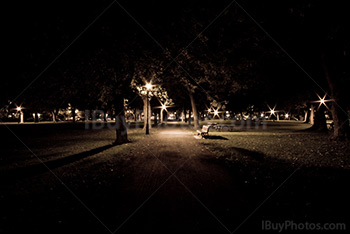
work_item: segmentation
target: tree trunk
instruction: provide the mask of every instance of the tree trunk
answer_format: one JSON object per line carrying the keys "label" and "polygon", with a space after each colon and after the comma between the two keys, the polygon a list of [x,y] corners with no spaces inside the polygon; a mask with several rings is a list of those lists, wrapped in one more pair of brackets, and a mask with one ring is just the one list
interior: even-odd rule
{"label": "tree trunk", "polygon": [[154,125],[157,126],[158,124],[158,112],[156,109],[154,112]]}
{"label": "tree trunk", "polygon": [[334,126],[334,133],[332,138],[335,140],[343,140],[346,138],[350,139],[350,135],[349,118],[345,108],[341,108],[347,106],[344,105],[341,91],[342,85],[340,79],[341,75],[336,73],[334,67],[331,73],[329,68],[329,64],[326,57],[323,52],[322,56],[322,65],[324,72],[329,88],[332,100],[331,106],[330,110],[332,115]]}
{"label": "tree trunk", "polygon": [[309,123],[312,125],[314,125],[314,113],[315,113],[314,109],[314,105],[312,104],[310,108],[310,116]]}
{"label": "tree trunk", "polygon": [[35,112],[34,117],[34,121],[35,123],[39,122],[39,119],[38,114],[39,113]]}
{"label": "tree trunk", "polygon": [[[194,128],[197,129],[199,128],[199,121],[197,109],[195,102],[194,96],[192,92],[189,92],[189,94],[191,102],[192,110],[194,118]],[[191,119],[191,116],[190,117]]]}
{"label": "tree trunk", "polygon": [[308,114],[309,110],[304,110],[304,118],[303,122],[306,123],[310,122],[309,121],[309,116],[311,115]]}
{"label": "tree trunk", "polygon": [[127,127],[125,119],[124,104],[124,98],[120,96],[117,96],[115,102],[115,110],[116,116],[115,120],[116,126],[116,139],[114,143],[116,145],[118,145],[129,142],[128,138],[127,137]]}
{"label": "tree trunk", "polygon": [[[149,99],[145,96],[143,96],[142,98],[143,100],[143,104],[145,105],[143,105],[144,121],[144,126],[143,130],[146,130],[147,122],[146,123],[147,119],[148,119],[148,126],[150,130],[151,126],[151,108]],[[147,109],[148,109],[148,113],[147,114]],[[147,107],[148,105],[148,108]],[[148,115],[148,118],[147,117]]]}
{"label": "tree trunk", "polygon": [[55,111],[53,111],[51,112],[52,116],[52,120],[55,124],[57,121],[56,120],[56,116]]}
{"label": "tree trunk", "polygon": [[160,112],[160,124],[163,124],[163,111],[165,110],[161,109]]}
{"label": "tree trunk", "polygon": [[327,130],[327,125],[325,115],[324,113],[325,109],[323,105],[322,104],[318,110],[317,110],[315,114],[314,123],[312,127],[312,129],[320,132],[326,132]]}
{"label": "tree trunk", "polygon": [[104,122],[107,122],[107,112],[105,109],[103,112],[103,118]]}
{"label": "tree trunk", "polygon": [[71,111],[72,115],[72,120],[74,124],[75,122],[75,107],[72,107],[72,113]]}

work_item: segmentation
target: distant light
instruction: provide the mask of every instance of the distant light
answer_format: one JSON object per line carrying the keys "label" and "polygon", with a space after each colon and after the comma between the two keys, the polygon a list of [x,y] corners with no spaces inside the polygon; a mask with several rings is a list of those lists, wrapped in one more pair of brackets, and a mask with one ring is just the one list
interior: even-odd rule
{"label": "distant light", "polygon": [[261,117],[264,117],[264,114],[261,114]]}
{"label": "distant light", "polygon": [[285,114],[285,118],[288,118],[289,116],[289,114]]}
{"label": "distant light", "polygon": [[150,90],[152,88],[152,84],[150,83],[146,83],[145,87],[146,87],[147,90]]}
{"label": "distant light", "polygon": [[229,111],[226,111],[226,113],[229,113]]}
{"label": "distant light", "polygon": [[209,107],[208,112],[211,112],[211,109]]}
{"label": "distant light", "polygon": [[163,104],[162,107],[163,110],[166,109],[166,105]]}
{"label": "distant light", "polygon": [[274,114],[276,112],[273,110],[271,110],[271,114]]}
{"label": "distant light", "polygon": [[16,109],[17,111],[21,111],[22,108],[21,107],[17,107]]}
{"label": "distant light", "polygon": [[325,101],[322,97],[322,99],[320,99],[320,103],[323,104],[325,103]]}
{"label": "distant light", "polygon": [[216,109],[214,112],[214,115],[218,115],[218,111]]}

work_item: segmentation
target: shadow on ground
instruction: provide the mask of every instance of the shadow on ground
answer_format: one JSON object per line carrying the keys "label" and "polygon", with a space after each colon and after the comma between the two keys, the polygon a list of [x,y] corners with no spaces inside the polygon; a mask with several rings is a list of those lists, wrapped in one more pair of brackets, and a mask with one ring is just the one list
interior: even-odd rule
{"label": "shadow on ground", "polygon": [[264,160],[264,154],[260,152],[255,151],[251,151],[246,149],[234,147],[230,148],[235,150],[244,156],[246,156],[250,157],[250,158],[255,160],[260,161]]}
{"label": "shadow on ground", "polygon": [[221,136],[210,135],[212,136],[206,136],[203,138],[208,139],[223,140],[227,140],[229,139]]}
{"label": "shadow on ground", "polygon": [[6,178],[6,180],[11,179],[16,179],[39,174],[46,172],[50,169],[50,170],[63,166],[88,157],[99,153],[111,148],[115,146],[116,145],[109,144],[104,146],[100,147],[87,151],[81,152],[82,153],[75,154],[58,159],[45,162],[24,167],[9,170],[1,173],[1,178]]}

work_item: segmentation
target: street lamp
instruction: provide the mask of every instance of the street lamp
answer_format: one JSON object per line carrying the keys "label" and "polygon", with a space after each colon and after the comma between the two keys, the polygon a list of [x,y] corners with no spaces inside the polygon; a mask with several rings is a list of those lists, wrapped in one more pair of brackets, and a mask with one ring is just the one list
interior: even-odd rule
{"label": "street lamp", "polygon": [[149,135],[149,92],[152,88],[152,84],[150,83],[146,83],[145,88],[146,86],[146,96],[147,100],[146,105],[146,135]]}
{"label": "street lamp", "polygon": [[321,95],[320,97],[316,92],[317,97],[318,95],[319,100],[309,102],[312,103],[319,103],[319,105],[317,109],[317,110],[323,105],[329,110],[328,106],[327,106],[326,102],[330,102],[334,100],[332,99],[330,99],[326,100],[327,94],[327,92],[321,99]]}
{"label": "street lamp", "polygon": [[145,86],[147,90],[150,90],[152,88],[152,84],[151,83],[147,83]]}
{"label": "street lamp", "polygon": [[20,118],[20,123],[24,123],[24,117],[23,113],[22,108],[23,107],[19,106],[17,107],[16,108],[17,112],[19,112]]}

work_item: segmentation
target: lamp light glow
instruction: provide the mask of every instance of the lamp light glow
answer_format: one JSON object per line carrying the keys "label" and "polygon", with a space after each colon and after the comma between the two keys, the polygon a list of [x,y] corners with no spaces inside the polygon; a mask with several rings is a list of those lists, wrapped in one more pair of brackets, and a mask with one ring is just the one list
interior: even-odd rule
{"label": "lamp light glow", "polygon": [[152,84],[150,83],[146,83],[145,87],[146,87],[147,90],[150,90],[152,88]]}

